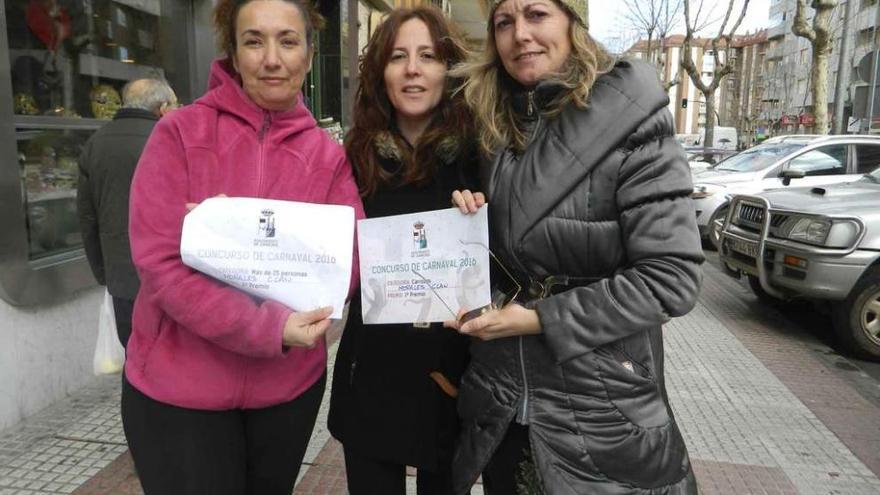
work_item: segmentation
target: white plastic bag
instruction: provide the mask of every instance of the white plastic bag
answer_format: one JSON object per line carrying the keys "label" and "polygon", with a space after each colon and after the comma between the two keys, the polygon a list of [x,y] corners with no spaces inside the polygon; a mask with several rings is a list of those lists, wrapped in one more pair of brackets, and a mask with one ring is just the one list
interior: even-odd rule
{"label": "white plastic bag", "polygon": [[94,375],[119,373],[123,368],[125,357],[125,351],[119,341],[117,333],[115,316],[112,298],[106,289],[99,312],[98,333],[93,362]]}

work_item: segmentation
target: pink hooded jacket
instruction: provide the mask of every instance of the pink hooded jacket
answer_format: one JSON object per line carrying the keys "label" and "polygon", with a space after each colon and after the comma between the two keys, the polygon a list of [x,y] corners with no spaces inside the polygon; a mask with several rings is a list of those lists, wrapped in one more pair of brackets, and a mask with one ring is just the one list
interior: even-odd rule
{"label": "pink hooded jacket", "polygon": [[[265,407],[292,400],[317,381],[326,369],[326,351],[323,341],[313,349],[282,347],[282,330],[291,310],[277,302],[259,300],[181,264],[179,250],[185,206],[222,193],[232,197],[255,197],[353,206],[358,220],[364,217],[362,204],[344,150],[319,128],[300,98],[292,110],[281,112],[265,111],[247,97],[229,63],[215,60],[207,93],[193,104],[161,118],[146,145],[132,183],[130,206],[130,236],[133,259],[142,282],[133,314],[133,330],[127,348],[126,377],[133,386],[155,400],[181,407],[210,410]],[[350,289],[357,285],[358,262],[356,248]]]}

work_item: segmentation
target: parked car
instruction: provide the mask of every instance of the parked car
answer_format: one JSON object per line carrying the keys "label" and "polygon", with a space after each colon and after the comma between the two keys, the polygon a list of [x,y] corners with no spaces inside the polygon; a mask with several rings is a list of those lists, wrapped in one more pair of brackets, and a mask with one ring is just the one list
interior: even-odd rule
{"label": "parked car", "polygon": [[852,135],[831,135],[825,136],[793,135],[775,137],[726,159],[710,169],[693,175],[694,189],[692,195],[701,236],[717,247],[720,224],[726,214],[729,199],[737,194],[752,194],[787,186],[811,186],[856,180],[861,174],[870,172],[880,166],[880,136]]}
{"label": "parked car", "polygon": [[[738,135],[736,127],[726,127],[716,126],[713,130],[713,147],[723,149],[736,150],[738,142]],[[700,129],[699,136],[696,144],[700,145],[705,143],[705,129]]]}
{"label": "parked car", "polygon": [[686,147],[685,151],[692,175],[693,174],[706,170],[716,165],[725,159],[737,153],[736,150],[718,148]]}
{"label": "parked car", "polygon": [[730,213],[722,225],[719,254],[722,262],[731,275],[746,274],[753,291],[763,300],[802,298],[829,303],[835,330],[840,340],[849,350],[864,358],[880,361],[880,168],[855,181],[819,187],[789,188],[752,195],[735,196],[731,201]]}

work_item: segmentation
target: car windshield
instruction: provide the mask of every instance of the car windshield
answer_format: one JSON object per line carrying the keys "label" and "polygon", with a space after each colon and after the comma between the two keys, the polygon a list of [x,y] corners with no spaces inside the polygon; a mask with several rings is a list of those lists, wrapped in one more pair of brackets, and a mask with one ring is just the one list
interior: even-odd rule
{"label": "car windshield", "polygon": [[768,143],[753,147],[718,163],[713,169],[719,171],[750,172],[761,170],[771,165],[785,156],[805,146],[805,143]]}

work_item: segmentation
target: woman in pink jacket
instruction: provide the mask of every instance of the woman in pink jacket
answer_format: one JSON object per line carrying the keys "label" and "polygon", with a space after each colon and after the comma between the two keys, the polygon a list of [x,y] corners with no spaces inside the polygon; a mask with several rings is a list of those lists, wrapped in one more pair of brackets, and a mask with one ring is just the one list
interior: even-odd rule
{"label": "woman in pink jacket", "polygon": [[[136,302],[123,384],[122,418],[129,445],[145,494],[231,494],[290,495],[315,421],[325,384],[326,353],[323,334],[329,324],[330,309],[296,313],[276,302],[257,299],[183,265],[178,251],[186,205],[220,194],[353,206],[359,219],[364,212],[345,152],[320,128],[302,102],[301,85],[312,63],[315,15],[305,0],[220,0],[215,9],[215,26],[227,57],[213,63],[208,92],[193,104],[171,114],[158,123],[146,146],[132,184],[130,212],[131,253],[142,283]],[[355,287],[358,262],[354,259],[351,286]]]}

